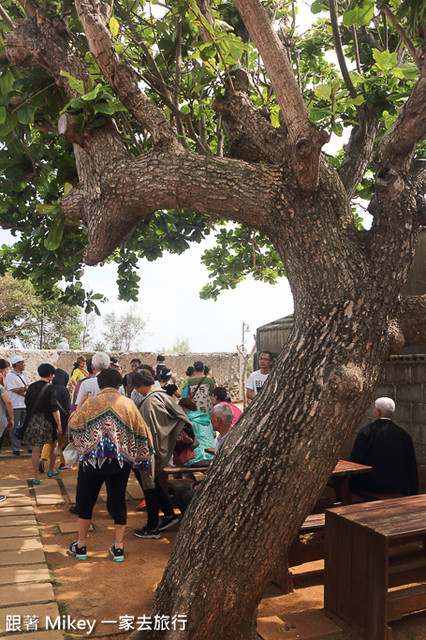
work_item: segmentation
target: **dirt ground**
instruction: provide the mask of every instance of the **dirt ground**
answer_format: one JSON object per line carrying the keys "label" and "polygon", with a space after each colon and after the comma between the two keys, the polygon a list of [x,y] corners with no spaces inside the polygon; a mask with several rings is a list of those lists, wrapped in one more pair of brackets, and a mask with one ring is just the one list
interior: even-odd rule
{"label": "dirt ground", "polygon": [[[88,561],[77,561],[66,553],[69,544],[77,539],[76,533],[60,534],[58,523],[76,523],[77,517],[69,512],[69,504],[65,498],[66,504],[56,506],[35,506],[35,513],[40,529],[44,549],[49,567],[53,573],[55,594],[61,613],[76,618],[86,618],[98,621],[90,637],[123,639],[128,637],[129,632],[120,631],[119,622],[120,616],[148,616],[156,588],[173,547],[178,525],[163,533],[160,540],[142,540],[135,537],[133,531],[146,524],[146,513],[134,510],[139,501],[135,499],[128,499],[128,523],[124,541],[125,562],[115,564],[107,551],[114,538],[114,525],[107,511],[105,502],[97,502],[93,518],[93,530],[89,530],[88,547]],[[323,562],[315,562],[293,569],[295,591],[291,594],[283,595],[278,587],[270,584],[259,607],[259,617],[282,616],[314,609],[321,612],[323,605]],[[392,624],[393,640],[426,640],[426,612],[410,616]],[[32,478],[30,456],[5,457],[3,453],[0,459],[0,478]],[[340,620],[334,619],[343,632],[326,638],[337,640],[360,640],[359,636],[347,629]],[[64,470],[63,474],[76,474],[76,469]],[[102,621],[117,621],[117,624],[108,624]]]}

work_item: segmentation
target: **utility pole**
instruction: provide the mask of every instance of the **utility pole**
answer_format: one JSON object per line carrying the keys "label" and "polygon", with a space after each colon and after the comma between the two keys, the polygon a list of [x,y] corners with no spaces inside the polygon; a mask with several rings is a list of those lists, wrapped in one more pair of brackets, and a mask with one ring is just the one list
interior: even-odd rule
{"label": "utility pole", "polygon": [[248,331],[249,331],[249,325],[247,324],[243,321],[242,324],[242,346],[241,344],[242,350],[244,350],[245,340],[245,332]]}

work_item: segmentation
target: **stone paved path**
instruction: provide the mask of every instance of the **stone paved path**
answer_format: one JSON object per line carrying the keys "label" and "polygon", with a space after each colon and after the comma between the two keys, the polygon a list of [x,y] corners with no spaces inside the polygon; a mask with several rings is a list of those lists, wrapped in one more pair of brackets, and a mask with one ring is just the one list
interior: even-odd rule
{"label": "stone paved path", "polygon": [[[64,636],[63,631],[53,630],[45,630],[46,616],[53,620],[60,615],[51,583],[51,579],[38,529],[30,494],[30,488],[25,480],[1,479],[0,484],[0,493],[8,496],[0,505],[0,636],[22,640],[63,640]],[[47,491],[39,495],[44,500],[48,495],[53,500],[63,499],[58,483],[53,479]]]}
{"label": "stone paved path", "polygon": [[[46,618],[53,620],[60,614],[55,597],[33,506],[32,496],[37,505],[55,505],[75,502],[76,476],[63,473],[59,477],[48,479],[45,475],[40,485],[34,486],[25,479],[0,479],[0,493],[7,496],[6,500],[0,504],[0,640],[4,637],[20,640],[64,640],[64,631],[45,629]],[[133,474],[129,479],[127,491],[129,497],[142,500],[143,494]],[[62,534],[78,530],[78,521],[74,523],[57,523]],[[106,501],[106,492],[104,488],[99,497],[100,501]],[[16,625],[13,629],[13,620]]]}

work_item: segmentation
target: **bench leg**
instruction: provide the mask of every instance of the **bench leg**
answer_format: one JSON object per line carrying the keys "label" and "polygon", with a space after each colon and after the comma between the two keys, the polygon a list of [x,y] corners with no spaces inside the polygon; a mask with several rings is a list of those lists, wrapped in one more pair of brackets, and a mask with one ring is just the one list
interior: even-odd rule
{"label": "bench leg", "polygon": [[293,592],[293,578],[292,574],[289,570],[289,558],[287,553],[282,561],[276,569],[272,581],[273,583],[278,585],[282,590],[284,594],[291,593]]}

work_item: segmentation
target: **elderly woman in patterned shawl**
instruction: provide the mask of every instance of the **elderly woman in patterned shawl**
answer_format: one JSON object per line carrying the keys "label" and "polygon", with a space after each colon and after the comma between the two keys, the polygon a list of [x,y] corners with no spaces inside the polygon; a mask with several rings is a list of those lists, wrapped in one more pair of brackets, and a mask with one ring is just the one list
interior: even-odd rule
{"label": "elderly woman in patterned shawl", "polygon": [[69,429],[72,440],[78,451],[80,464],[77,485],[76,505],[79,516],[79,540],[70,545],[69,553],[79,560],[87,560],[86,539],[92,516],[92,512],[104,480],[108,490],[108,505],[115,522],[115,541],[111,547],[110,552],[115,562],[124,561],[123,540],[127,518],[125,494],[129,474],[132,467],[146,471],[150,468],[153,451],[151,435],[134,403],[128,398],[120,394],[118,390],[123,380],[117,369],[108,369],[101,372],[98,377],[100,392],[96,397],[89,397],[85,393],[69,422]]}
{"label": "elderly woman in patterned shawl", "polygon": [[[148,370],[141,370],[133,374],[133,383],[137,394],[136,403],[144,420],[152,435],[155,451],[155,458],[152,466],[146,474],[142,472],[141,476],[146,503],[148,520],[145,527],[135,530],[135,535],[140,538],[159,539],[160,533],[178,522],[168,498],[161,486],[159,479],[159,475],[173,455],[178,437],[186,425],[192,428],[191,422],[183,411],[165,391],[154,388],[154,378]],[[164,516],[159,524],[159,507],[163,512]],[[199,444],[195,437],[192,448],[196,448]]]}

